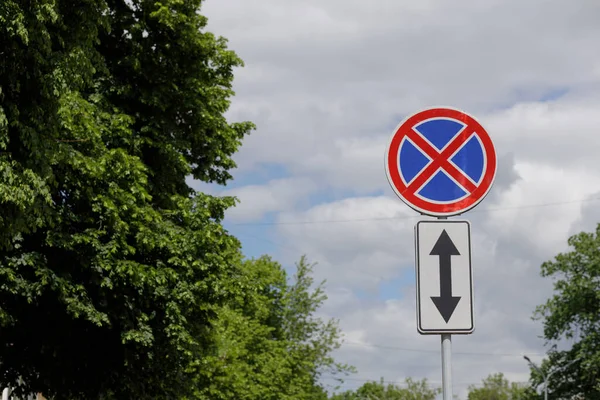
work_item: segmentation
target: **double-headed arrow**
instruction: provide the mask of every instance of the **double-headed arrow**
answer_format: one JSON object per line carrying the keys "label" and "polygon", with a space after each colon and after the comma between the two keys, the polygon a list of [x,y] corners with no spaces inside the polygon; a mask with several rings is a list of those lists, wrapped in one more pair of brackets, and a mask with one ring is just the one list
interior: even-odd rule
{"label": "double-headed arrow", "polygon": [[439,255],[440,291],[440,297],[430,297],[447,324],[450,319],[461,298],[452,296],[452,284],[451,261],[451,256],[461,255],[458,250],[445,230],[443,230],[429,255]]}

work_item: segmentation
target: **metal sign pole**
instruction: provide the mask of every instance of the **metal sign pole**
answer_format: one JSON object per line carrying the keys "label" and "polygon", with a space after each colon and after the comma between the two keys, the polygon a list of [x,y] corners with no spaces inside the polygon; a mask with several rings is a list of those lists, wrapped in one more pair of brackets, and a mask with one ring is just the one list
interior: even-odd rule
{"label": "metal sign pole", "polygon": [[442,334],[441,337],[442,366],[442,378],[443,396],[443,400],[453,400],[452,377],[452,373],[451,368],[452,364],[451,357],[451,334]]}
{"label": "metal sign pole", "polygon": [[[442,368],[442,378],[443,400],[453,400],[452,375],[452,350],[452,345],[451,334],[442,334],[441,337]],[[438,220],[447,220],[447,217],[438,217]]]}

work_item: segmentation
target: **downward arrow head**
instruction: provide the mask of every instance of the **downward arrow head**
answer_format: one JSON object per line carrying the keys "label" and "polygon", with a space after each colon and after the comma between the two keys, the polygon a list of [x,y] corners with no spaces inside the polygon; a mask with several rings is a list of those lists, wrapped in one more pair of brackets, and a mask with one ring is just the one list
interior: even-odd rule
{"label": "downward arrow head", "polygon": [[429,255],[436,255],[440,256],[449,255],[460,255],[460,253],[445,230],[443,230],[434,246],[431,251]]}
{"label": "downward arrow head", "polygon": [[434,303],[436,307],[447,324],[450,319],[461,298],[462,297],[431,297],[431,299]]}

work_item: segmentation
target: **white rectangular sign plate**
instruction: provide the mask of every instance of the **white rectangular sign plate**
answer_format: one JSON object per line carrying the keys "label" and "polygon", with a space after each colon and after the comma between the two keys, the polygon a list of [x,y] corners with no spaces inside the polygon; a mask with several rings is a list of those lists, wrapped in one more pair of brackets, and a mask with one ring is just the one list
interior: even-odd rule
{"label": "white rectangular sign plate", "polygon": [[416,273],[417,301],[417,329],[420,334],[470,334],[474,331],[473,308],[473,279],[471,257],[470,225],[468,221],[452,220],[436,220],[431,221],[419,221],[415,227]]}

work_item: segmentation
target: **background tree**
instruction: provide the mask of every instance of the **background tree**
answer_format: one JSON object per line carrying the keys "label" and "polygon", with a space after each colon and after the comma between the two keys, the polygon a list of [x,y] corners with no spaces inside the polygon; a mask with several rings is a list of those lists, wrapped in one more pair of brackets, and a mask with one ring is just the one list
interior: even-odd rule
{"label": "background tree", "polygon": [[530,400],[539,399],[539,397],[533,388],[526,384],[510,383],[501,372],[495,374],[491,374],[482,381],[482,387],[470,386],[469,389],[468,400]]}
{"label": "background tree", "polygon": [[239,243],[219,223],[234,200],[197,193],[185,183],[190,176],[205,182],[226,183],[234,166],[231,156],[252,127],[250,123],[228,123],[223,115],[229,105],[233,68],[241,65],[241,60],[226,48],[225,40],[205,31],[206,19],[199,12],[201,0],[79,0],[4,0],[0,2],[0,226],[0,381],[11,382],[22,376],[26,391],[41,391],[49,395],[60,393],[60,398],[105,398],[172,399],[192,396],[199,387],[207,387],[212,379],[200,373],[216,350],[214,324],[218,311],[240,289],[232,285],[241,260]]}
{"label": "background tree", "polygon": [[232,399],[263,400],[327,400],[327,394],[319,379],[324,373],[328,377],[351,372],[352,368],[335,362],[331,355],[332,351],[339,347],[340,331],[335,320],[324,321],[314,315],[326,298],[323,291],[323,283],[313,288],[312,267],[303,256],[299,261],[293,281],[289,280],[284,269],[270,258],[265,256],[258,259],[244,261],[231,283],[240,289],[232,300],[221,307],[214,322],[217,352],[206,360],[202,373],[211,383],[207,386],[199,386],[197,394],[199,398],[209,400]]}
{"label": "background tree", "polygon": [[434,388],[430,386],[426,379],[416,381],[410,378],[405,378],[405,387],[401,387],[395,384],[386,384],[382,378],[378,383],[374,381],[365,383],[355,391],[348,391],[331,396],[331,400],[434,400],[441,391],[441,388]]}
{"label": "background tree", "polygon": [[[547,377],[548,390],[549,396],[555,395],[568,400],[576,400],[583,395],[579,388],[579,383],[569,377],[577,374],[578,366],[575,364],[580,361],[577,359],[567,359],[562,357],[568,356],[573,353],[550,351],[547,358],[542,361],[541,365],[531,368],[530,380],[533,386],[537,388],[540,395],[540,399],[544,399],[545,387],[545,378]],[[560,390],[561,395],[556,389]]]}
{"label": "background tree", "polygon": [[[548,388],[553,398],[568,398],[574,395],[581,394],[588,398],[600,398],[600,227],[594,232],[583,232],[569,238],[568,243],[571,250],[557,255],[552,261],[545,262],[541,268],[541,275],[554,279],[554,295],[544,304],[537,308],[534,318],[543,321],[545,339],[551,347],[548,358],[542,366],[543,370],[562,369],[559,373],[553,374]],[[563,339],[571,339],[575,344],[568,350],[558,350],[557,343]],[[535,383],[541,383],[541,377],[534,370],[532,373]],[[574,360],[578,360],[566,368],[563,368]]]}

